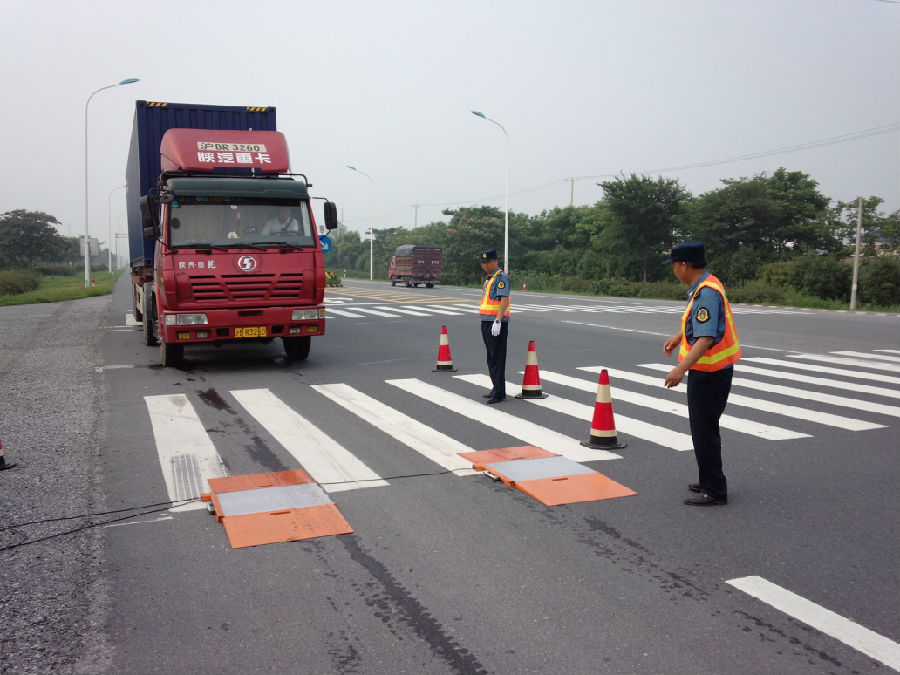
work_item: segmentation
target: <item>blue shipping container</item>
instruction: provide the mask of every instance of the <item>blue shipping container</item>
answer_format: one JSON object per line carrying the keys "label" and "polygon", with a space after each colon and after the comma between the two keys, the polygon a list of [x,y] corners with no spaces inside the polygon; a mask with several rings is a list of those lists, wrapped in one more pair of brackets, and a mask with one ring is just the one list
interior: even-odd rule
{"label": "blue shipping container", "polygon": [[155,240],[143,236],[143,223],[140,208],[140,198],[147,195],[148,191],[156,185],[161,172],[159,148],[162,137],[169,128],[186,128],[224,130],[247,130],[276,131],[276,107],[221,106],[139,101],[136,105],[133,131],[126,170],[126,200],[128,224],[130,258],[132,267],[151,266],[153,262]]}

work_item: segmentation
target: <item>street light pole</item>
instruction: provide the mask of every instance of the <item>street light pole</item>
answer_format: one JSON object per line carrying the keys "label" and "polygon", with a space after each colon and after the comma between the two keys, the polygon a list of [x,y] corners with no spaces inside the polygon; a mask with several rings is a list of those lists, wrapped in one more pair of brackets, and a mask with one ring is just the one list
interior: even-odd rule
{"label": "street light pole", "polygon": [[139,78],[127,78],[115,84],[105,86],[98,89],[91,93],[85,104],[84,117],[84,188],[85,192],[84,201],[85,214],[84,233],[84,265],[85,287],[90,287],[90,264],[89,241],[89,221],[88,198],[88,186],[89,182],[88,175],[88,108],[93,96],[103,90],[118,86],[138,82]]}
{"label": "street light pole", "polygon": [[510,145],[509,136],[506,130],[500,123],[481,112],[472,110],[472,114],[495,124],[502,130],[506,139],[505,185],[505,209],[504,232],[504,263],[503,268],[508,276],[510,272],[509,266],[508,251],[509,212],[508,204],[509,192],[509,153]]}
{"label": "street light pole", "polygon": [[109,241],[108,248],[109,268],[108,270],[111,274],[113,270],[112,261],[112,244],[111,246],[112,238],[111,209],[111,201],[112,195],[116,190],[126,188],[126,185],[122,185],[114,188],[110,191],[108,199],[108,223]]}
{"label": "street light pole", "polygon": [[374,194],[374,181],[367,173],[360,170],[354,166],[345,165],[350,169],[365,176],[370,181],[371,189],[370,232],[370,281],[373,281],[373,251],[374,229],[374,207],[375,203]]}

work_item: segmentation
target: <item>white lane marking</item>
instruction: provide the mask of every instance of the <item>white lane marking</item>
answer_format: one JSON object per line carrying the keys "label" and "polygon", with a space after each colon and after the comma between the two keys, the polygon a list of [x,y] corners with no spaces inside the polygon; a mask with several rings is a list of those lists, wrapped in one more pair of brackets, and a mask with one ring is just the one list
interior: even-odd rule
{"label": "white lane marking", "polygon": [[[160,464],[169,498],[173,502],[189,499],[199,499],[202,493],[209,490],[208,479],[228,476],[223,463],[190,401],[185,394],[145,396]],[[206,505],[198,501],[175,507],[171,511],[205,509]]]}
{"label": "white lane marking", "polygon": [[339,310],[332,307],[328,307],[326,311],[328,317],[336,316],[340,316],[354,318],[359,318],[363,316],[362,314],[359,314],[345,310]]}
{"label": "white lane marking", "polygon": [[866,359],[874,358],[878,360],[900,363],[900,356],[892,356],[875,353],[870,353],[855,351],[835,351],[830,353],[842,356]]}
{"label": "white lane marking", "polygon": [[[808,434],[772,425],[768,425],[745,419],[722,414],[719,426],[768,440],[788,440],[811,436]],[[623,390],[616,387],[611,387],[613,401],[620,400],[662,412],[676,415],[684,419],[688,419],[688,409],[686,405],[656,397]],[[543,371],[540,376],[544,379],[586,391],[596,391],[597,385],[588,381],[556,373]],[[662,386],[662,381],[657,378],[608,369],[611,378],[636,381],[640,383],[655,386]],[[600,372],[604,367],[579,367],[578,369],[590,372]]]}
{"label": "white lane marking", "polygon": [[872,362],[867,360],[859,359],[835,357],[830,355],[824,355],[804,353],[798,354],[786,354],[785,358],[807,360],[817,362],[823,362],[848,366],[866,368],[891,372],[897,372],[898,368],[896,365]]}
{"label": "white lane marking", "polygon": [[[741,407],[748,407],[753,409],[789,417],[793,419],[801,419],[814,422],[822,425],[857,431],[868,430],[885,427],[884,425],[828,413],[814,411],[808,409],[751,397],[730,393],[728,399],[728,404]],[[662,387],[663,383],[662,379],[623,371],[615,371],[615,377],[651,386]],[[720,425],[731,428],[729,419],[736,419],[726,415],[722,415]],[[591,372],[599,372],[603,367],[578,368]],[[780,427],[770,427],[776,430]],[[802,435],[808,437],[809,433]],[[742,421],[743,425],[748,422]]]}
{"label": "white lane marking", "polygon": [[403,307],[376,307],[376,309],[383,310],[393,311],[408,315],[417,316],[431,316],[431,314],[427,312],[419,311]]}
{"label": "white lane marking", "polygon": [[[760,382],[735,375],[731,386],[739,386],[790,397],[816,401],[840,407],[847,407],[868,412],[872,412],[891,416],[900,417],[900,407],[887,405],[825,393],[794,388],[775,384]],[[666,364],[643,364],[639,366],[668,373],[672,367]],[[739,372],[745,372],[746,368],[741,368]]]}
{"label": "white lane marking", "polygon": [[727,583],[821,632],[834,638],[897,671],[900,671],[900,645],[864,627],[759,576],[748,576],[725,581]]}
{"label": "white lane marking", "polygon": [[440,307],[432,305],[430,306],[425,306],[425,308],[432,312],[440,314],[448,315],[453,316],[463,316],[464,313],[457,311],[450,311],[444,307]]}
{"label": "white lane marking", "polygon": [[[740,374],[747,373],[777,379],[786,379],[794,382],[810,384],[822,387],[837,388],[854,393],[866,393],[884,397],[900,399],[900,390],[889,389],[875,386],[856,383],[849,384],[843,381],[831,378],[820,378],[782,370],[772,370],[744,364],[745,359],[741,359],[739,367]],[[663,370],[658,364],[640,364],[639,367],[649,368],[657,370]],[[671,366],[665,365],[666,370],[670,370]]]}
{"label": "white lane marking", "polygon": [[365,308],[354,306],[354,310],[368,314],[372,314],[378,316],[390,318],[399,318],[399,315],[385,312],[373,309]]}
{"label": "white lane marking", "polygon": [[413,378],[405,379],[386,380],[386,383],[493,428],[503,433],[577,462],[603,460],[621,459],[620,455],[605,450],[596,450],[581,446],[579,442],[564,435],[497,409],[493,406],[488,406]]}
{"label": "white lane marking", "polygon": [[446,469],[458,475],[466,475],[475,473],[470,462],[460,457],[458,453],[473,452],[473,449],[387,405],[345,384],[331,384],[329,385],[313,385],[312,388],[380,430]]}
{"label": "white lane marking", "polygon": [[175,518],[170,515],[163,515],[154,519],[129,521],[120,523],[113,523],[103,526],[106,528],[120,527],[141,524],[151,524],[167,520],[172,520]]}
{"label": "white lane marking", "polygon": [[236,400],[297,460],[306,472],[328,492],[335,492],[359,488],[384,486],[389,485],[360,460],[313,424],[289,407],[268,389],[230,391]]}
{"label": "white lane marking", "polygon": [[[692,440],[689,435],[673,431],[669,429],[624,416],[614,412],[614,419],[616,431],[679,451],[693,450]],[[585,438],[589,436],[590,425],[593,418],[594,407],[563,398],[554,394],[545,399],[528,399],[529,403],[584,420],[588,427]],[[453,377],[480,386],[491,387],[490,378],[486,375],[473,374]],[[507,382],[507,391],[518,389],[515,383]]]}
{"label": "white lane marking", "polygon": [[[830,374],[847,378],[875,380],[887,384],[900,384],[900,377],[895,377],[862,371],[858,371],[835,368],[821,365],[815,365],[762,357],[742,357],[741,362],[748,361],[761,364],[814,372],[820,374]],[[831,358],[825,360],[831,362]]]}
{"label": "white lane marking", "polygon": [[872,351],[883,353],[896,355],[900,355],[900,350],[888,349],[878,349]]}

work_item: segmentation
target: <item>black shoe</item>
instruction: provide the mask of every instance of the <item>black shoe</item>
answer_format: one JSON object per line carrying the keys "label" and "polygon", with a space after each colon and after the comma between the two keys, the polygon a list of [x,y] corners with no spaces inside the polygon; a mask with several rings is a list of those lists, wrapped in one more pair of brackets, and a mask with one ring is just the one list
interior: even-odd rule
{"label": "black shoe", "polygon": [[689,498],[683,501],[686,505],[703,506],[722,505],[727,504],[727,497],[715,498],[704,492],[700,492],[696,497]]}
{"label": "black shoe", "polygon": [[482,397],[488,399],[493,397],[493,392],[487,392],[482,394]]}
{"label": "black shoe", "polygon": [[691,483],[688,485],[688,489],[693,492],[698,493],[699,493],[701,489],[699,483]]}
{"label": "black shoe", "polygon": [[505,396],[501,397],[493,397],[489,398],[486,402],[486,404],[495,404],[500,402],[504,400]]}

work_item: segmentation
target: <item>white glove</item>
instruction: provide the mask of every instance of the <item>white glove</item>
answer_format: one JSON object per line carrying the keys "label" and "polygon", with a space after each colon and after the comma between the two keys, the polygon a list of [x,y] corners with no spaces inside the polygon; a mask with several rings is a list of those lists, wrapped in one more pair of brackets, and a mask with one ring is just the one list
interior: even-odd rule
{"label": "white glove", "polygon": [[491,329],[491,333],[493,337],[499,336],[499,335],[501,331],[501,322],[499,321],[494,321],[494,322]]}

